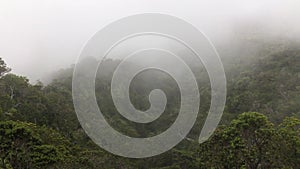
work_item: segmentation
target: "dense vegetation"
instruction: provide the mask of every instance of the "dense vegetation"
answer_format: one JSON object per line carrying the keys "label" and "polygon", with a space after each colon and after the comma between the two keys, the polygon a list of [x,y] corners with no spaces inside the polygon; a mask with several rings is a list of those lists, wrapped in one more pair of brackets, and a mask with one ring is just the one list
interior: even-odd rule
{"label": "dense vegetation", "polygon": [[[45,86],[39,82],[33,85],[29,83],[28,79],[14,74],[9,74],[10,70],[2,59],[0,59],[0,168],[14,169],[55,168],[102,168],[106,169],[110,168],[173,169],[177,168],[188,169],[199,168],[232,169],[247,168],[251,169],[266,168],[284,168],[295,169],[300,168],[300,85],[300,46],[289,46],[260,52],[254,61],[243,63],[239,60],[230,64],[239,66],[232,66],[230,71],[235,72],[228,76],[228,98],[222,123],[212,137],[200,146],[196,139],[209,106],[210,94],[209,85],[205,85],[207,81],[202,81],[201,92],[201,103],[207,105],[200,108],[199,118],[188,138],[173,149],[158,156],[141,160],[135,159],[128,159],[112,155],[98,147],[86,136],[77,119],[73,107],[71,91],[72,68],[60,71],[52,82]],[[134,105],[144,111],[149,105],[147,98],[148,93],[155,87],[160,87],[167,93],[168,103],[165,113],[155,122],[143,125],[130,122],[118,114],[109,95],[110,74],[119,61],[107,60],[105,64],[109,67],[105,77],[99,78],[96,83],[96,90],[103,91],[96,96],[101,105],[106,117],[112,126],[119,131],[131,136],[142,137],[154,135],[163,131],[170,126],[176,117],[178,109],[178,88],[170,77],[162,75],[158,72],[145,74],[137,77],[131,87],[131,99]],[[87,60],[85,64],[95,64],[95,60]],[[203,80],[208,77],[196,77]]]}

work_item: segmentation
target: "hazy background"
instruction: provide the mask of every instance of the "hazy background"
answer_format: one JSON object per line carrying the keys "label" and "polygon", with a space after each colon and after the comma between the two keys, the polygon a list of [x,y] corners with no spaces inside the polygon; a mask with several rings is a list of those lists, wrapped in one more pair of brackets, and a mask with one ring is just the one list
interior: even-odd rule
{"label": "hazy background", "polygon": [[[149,12],[153,12],[169,14],[182,18],[196,26],[206,34],[216,45],[224,43],[230,44],[230,38],[235,36],[238,29],[242,28],[262,31],[273,36],[283,36],[299,38],[300,32],[300,1],[298,0],[233,0],[183,0],[180,2],[173,0],[92,0],[26,0],[22,1],[14,0],[0,0],[0,55],[13,70],[14,73],[26,76],[33,82],[60,68],[68,67],[75,62],[82,48],[88,39],[97,31],[106,25],[122,17],[134,14]],[[248,26],[252,24],[256,26],[252,28]]]}

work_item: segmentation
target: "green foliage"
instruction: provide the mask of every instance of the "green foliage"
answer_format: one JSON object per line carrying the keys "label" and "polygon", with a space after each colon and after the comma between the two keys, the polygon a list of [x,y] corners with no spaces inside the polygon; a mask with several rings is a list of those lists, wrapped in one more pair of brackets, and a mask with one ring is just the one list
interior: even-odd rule
{"label": "green foliage", "polygon": [[[291,118],[286,118],[277,130],[272,123],[264,115],[257,113],[252,112],[239,115],[237,119],[233,120],[230,125],[219,129],[208,141],[201,145],[199,150],[200,162],[200,168],[247,168],[251,169],[264,168],[299,168],[299,159],[300,161],[299,150],[300,146],[299,141],[300,137],[299,133],[299,129],[295,129],[294,127],[299,127],[299,119]],[[291,126],[288,128],[285,126]]]}
{"label": "green foliage", "polygon": [[[34,85],[29,83],[26,77],[8,74],[10,70],[0,57],[0,168],[38,168],[83,169],[97,168],[109,169],[113,168],[122,169],[138,168],[143,169],[189,169],[204,168],[221,169],[228,168],[232,169],[285,168],[300,168],[300,109],[299,105],[300,95],[299,77],[300,67],[300,50],[296,47],[281,47],[269,52],[269,46],[263,45],[264,50],[258,54],[259,59],[248,63],[247,59],[240,59],[229,73],[226,111],[222,119],[223,125],[218,128],[211,138],[199,146],[196,140],[209,108],[211,98],[209,80],[205,71],[197,72],[196,77],[199,82],[199,88],[201,92],[201,105],[198,118],[194,128],[183,142],[171,150],[158,156],[141,160],[137,159],[129,159],[115,156],[101,149],[89,139],[78,122],[72,103],[72,76],[73,68],[58,71],[52,82],[45,86],[40,82]],[[155,88],[160,88],[164,90],[168,99],[166,109],[162,116],[154,122],[147,124],[141,124],[130,122],[118,113],[110,95],[110,84],[113,71],[120,61],[107,60],[100,66],[105,66],[105,71],[97,75],[95,88],[97,101],[101,102],[101,109],[110,125],[120,132],[136,137],[149,137],[165,131],[176,119],[180,105],[180,93],[175,81],[168,76],[157,72],[145,72],[133,80],[130,89],[130,99],[136,108],[142,110],[149,108],[148,96],[150,91]],[[90,58],[81,65],[96,64],[96,60]]]}
{"label": "green foliage", "polygon": [[300,168],[300,120],[296,118],[292,117],[287,117],[289,118],[285,118],[282,124],[280,124],[277,130],[277,134],[276,145],[277,149],[280,153],[281,154],[277,153],[279,157],[279,158],[283,159],[281,161],[277,161],[278,165],[284,165],[285,167],[296,168]]}
{"label": "green foliage", "polygon": [[229,84],[227,104],[227,112],[238,114],[236,113],[251,111],[256,111],[268,115],[272,121],[279,122],[286,116],[290,116],[294,115],[300,118],[300,105],[298,104],[300,97],[300,90],[299,86],[300,82],[299,78],[300,66],[300,52],[298,47],[287,47],[275,52],[263,53],[263,55],[259,56],[256,62],[252,63],[248,68],[244,68],[238,76],[231,79],[232,83]]}
{"label": "green foliage", "polygon": [[42,145],[33,147],[31,155],[32,161],[35,165],[40,166],[45,166],[52,165],[57,162],[59,161],[63,161],[65,157],[65,152],[63,147],[56,147],[52,145]]}
{"label": "green foliage", "polygon": [[[67,156],[68,152],[66,146],[59,142],[54,144],[47,144],[48,140],[44,140],[45,138],[41,137],[40,133],[42,132],[39,127],[31,123],[27,123],[15,121],[8,121],[4,122],[0,122],[0,153],[1,161],[0,166],[5,169],[7,165],[13,168],[37,168],[49,166],[54,163],[60,161],[64,160]],[[52,131],[48,131],[49,134]]]}

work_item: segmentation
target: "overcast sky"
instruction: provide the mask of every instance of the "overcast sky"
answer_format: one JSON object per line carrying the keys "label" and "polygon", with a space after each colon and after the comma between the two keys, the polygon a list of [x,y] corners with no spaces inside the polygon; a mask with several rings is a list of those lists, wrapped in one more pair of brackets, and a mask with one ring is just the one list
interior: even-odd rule
{"label": "overcast sky", "polygon": [[196,26],[205,33],[213,42],[221,36],[231,31],[235,21],[247,19],[252,20],[259,20],[267,25],[274,25],[280,30],[297,33],[300,28],[298,24],[300,20],[300,0],[294,0],[201,0],[114,0],[0,0],[0,55],[7,63],[12,68],[14,73],[29,77],[33,81],[42,78],[46,74],[59,68],[67,67],[76,61],[80,51],[85,43],[93,34],[106,25],[122,17],[134,14],[150,12],[170,14],[182,18]]}

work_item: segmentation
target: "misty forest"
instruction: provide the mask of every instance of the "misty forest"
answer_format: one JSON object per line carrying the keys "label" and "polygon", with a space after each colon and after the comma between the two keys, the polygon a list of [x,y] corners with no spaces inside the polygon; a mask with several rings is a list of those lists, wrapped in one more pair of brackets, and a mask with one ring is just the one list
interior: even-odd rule
{"label": "misty forest", "polygon": [[[133,159],[116,156],[100,148],[87,136],[78,121],[72,102],[72,80],[73,66],[59,70],[53,73],[47,83],[39,82],[35,83],[29,82],[28,78],[12,73],[9,65],[6,64],[4,59],[0,58],[0,169],[24,169],[47,168],[70,169],[132,169],[196,169],[200,168],[207,169],[300,169],[300,43],[296,39],[277,37],[266,37],[262,34],[244,33],[230,43],[237,44],[234,50],[228,50],[231,46],[227,43],[216,47],[220,53],[227,77],[227,97],[226,106],[220,124],[212,136],[202,144],[198,144],[199,133],[208,112],[211,98],[209,80],[205,69],[201,68],[194,73],[199,83],[201,102],[197,121],[188,136],[178,145],[172,149],[160,155],[144,159]],[[168,128],[176,118],[178,112],[180,100],[179,90],[174,80],[160,72],[144,72],[135,77],[130,87],[130,99],[137,109],[145,110],[149,108],[148,93],[155,88],[161,88],[166,94],[168,101],[164,114],[156,121],[144,124],[134,123],[121,116],[115,108],[110,93],[111,74],[120,61],[108,59],[103,62],[107,68],[96,81],[97,100],[102,103],[100,107],[110,125],[120,132],[133,137],[149,137],[160,133]],[[88,65],[98,63],[93,57],[82,61],[82,65]]]}

